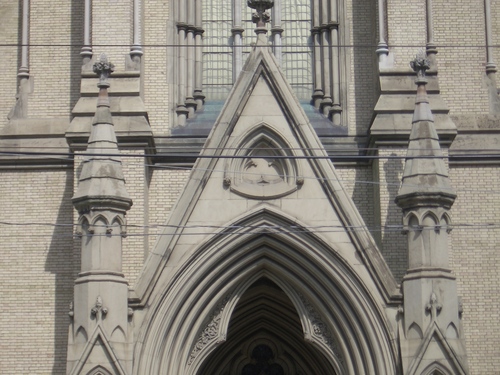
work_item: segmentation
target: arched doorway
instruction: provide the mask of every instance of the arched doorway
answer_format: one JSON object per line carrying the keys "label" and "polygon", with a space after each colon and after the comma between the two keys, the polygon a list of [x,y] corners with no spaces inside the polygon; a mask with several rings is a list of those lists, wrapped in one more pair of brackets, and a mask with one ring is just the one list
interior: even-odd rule
{"label": "arched doorway", "polygon": [[[146,313],[135,350],[134,374],[161,374],[176,375],[221,374],[235,357],[232,350],[237,347],[242,353],[235,371],[241,371],[246,364],[256,364],[259,360],[252,352],[257,345],[267,345],[272,353],[267,364],[286,364],[281,354],[288,353],[296,359],[303,357],[299,364],[310,372],[304,374],[396,374],[396,353],[394,349],[394,338],[383,311],[384,302],[366,273],[358,274],[331,244],[326,243],[293,220],[266,209],[249,215],[237,224],[238,235],[216,236],[200,245],[188,254],[177,254],[183,257],[182,266],[177,269],[164,269],[172,272],[170,281],[158,286],[158,290],[152,294],[153,302]],[[294,232],[271,232],[266,229],[286,225],[298,227]],[[285,324],[271,313],[279,307],[290,324]],[[255,228],[262,228],[263,233],[255,234]],[[253,332],[266,332],[261,337]],[[228,353],[225,358],[220,353]]]}
{"label": "arched doorway", "polygon": [[250,286],[240,299],[231,317],[227,338],[226,342],[219,346],[205,361],[198,372],[199,375],[295,375],[304,374],[312,375],[337,374],[324,355],[317,350],[312,344],[305,341],[300,319],[294,306],[283,290],[268,278],[263,277]]}

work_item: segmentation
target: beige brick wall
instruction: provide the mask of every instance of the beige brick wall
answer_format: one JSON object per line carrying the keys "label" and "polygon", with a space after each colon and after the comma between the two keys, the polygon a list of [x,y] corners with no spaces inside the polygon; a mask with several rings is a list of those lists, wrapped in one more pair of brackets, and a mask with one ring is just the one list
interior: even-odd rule
{"label": "beige brick wall", "polygon": [[374,237],[379,229],[374,226],[374,207],[373,194],[372,171],[372,167],[369,165],[354,168],[352,167],[337,166],[336,169],[340,180],[345,189],[354,202],[366,225]]}
{"label": "beige brick wall", "polygon": [[76,101],[75,97],[78,71],[71,73],[71,69],[76,63],[74,59],[79,57],[79,48],[70,48],[70,45],[77,42],[78,38],[74,36],[72,30],[79,31],[81,23],[81,17],[77,17],[79,6],[73,9],[71,1],[32,0],[30,10],[30,68],[30,74],[34,81],[34,92],[29,97],[28,117],[56,117],[69,116],[72,106]]}
{"label": "beige brick wall", "polygon": [[133,22],[133,0],[92,0],[92,39],[94,56],[98,58],[101,53],[106,53],[109,60],[115,64],[117,70],[124,70],[125,62],[125,58],[129,53],[132,42]]}
{"label": "beige brick wall", "polygon": [[387,0],[387,22],[388,42],[389,46],[395,46],[390,48],[390,52],[391,56],[394,60],[394,66],[398,68],[409,69],[409,63],[420,49],[425,48],[427,35],[426,30],[426,0],[417,0],[413,1],[399,0]]}
{"label": "beige brick wall", "polygon": [[500,295],[498,291],[500,284],[500,253],[498,247],[500,240],[500,229],[498,225],[500,221],[500,171],[497,166],[473,166],[463,167],[457,166],[450,169],[450,177],[457,194],[457,199],[451,210],[452,220],[456,227],[451,234],[453,269],[457,277],[458,285],[458,293],[463,299],[463,323],[471,375],[500,375]]}
{"label": "beige brick wall", "polygon": [[14,45],[19,42],[18,28],[19,20],[19,6],[17,2],[3,1],[0,4],[0,44],[9,44],[4,46],[0,46],[0,53],[2,57],[2,73],[0,76],[0,127],[7,123],[7,117],[11,109],[15,103],[15,98],[17,91],[17,75],[19,66],[18,55],[18,49]]}
{"label": "beige brick wall", "polygon": [[167,83],[168,71],[170,62],[167,63],[167,53],[169,49],[164,46],[168,43],[167,38],[167,23],[170,11],[169,8],[170,2],[166,0],[153,0],[145,2],[144,7],[145,22],[144,27],[144,42],[146,46],[144,50],[144,98],[146,107],[148,111],[151,127],[156,135],[164,135],[169,133],[169,87]]}
{"label": "beige brick wall", "polygon": [[437,56],[439,73],[439,79],[442,97],[449,107],[451,114],[464,113],[487,113],[489,108],[488,92],[484,83],[486,58],[485,49],[484,0],[457,0],[455,1],[434,1],[434,18],[435,40],[439,52]]}
{"label": "beige brick wall", "polygon": [[146,230],[147,221],[146,223],[147,195],[144,157],[137,156],[143,154],[145,150],[121,150],[123,171],[125,178],[127,191],[133,201],[133,206],[127,213],[127,237],[123,239],[123,254],[122,262],[124,275],[132,287],[143,265],[147,243]]}
{"label": "beige brick wall", "polygon": [[158,238],[158,234],[162,231],[161,225],[165,224],[169,214],[184,186],[190,173],[190,169],[182,167],[181,168],[158,166],[154,168],[151,168],[149,173],[150,177],[149,188],[149,226],[151,227],[149,231],[149,249],[152,250]]}
{"label": "beige brick wall", "polygon": [[20,170],[18,171],[1,171],[0,186],[0,221],[19,224],[36,223],[43,223],[43,225],[1,225],[3,235],[0,236],[0,278],[2,305],[2,312],[0,316],[0,374],[65,374],[67,340],[69,321],[69,304],[72,299],[75,274],[72,243],[73,227],[71,198],[72,194],[73,176],[71,170]]}

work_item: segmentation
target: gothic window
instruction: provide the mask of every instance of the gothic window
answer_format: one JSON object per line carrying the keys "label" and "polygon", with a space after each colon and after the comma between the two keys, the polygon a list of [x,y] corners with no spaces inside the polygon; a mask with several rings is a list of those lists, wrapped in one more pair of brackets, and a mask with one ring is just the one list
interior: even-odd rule
{"label": "gothic window", "polygon": [[[175,12],[177,32],[175,37],[178,44],[176,66],[174,76],[174,96],[176,104],[177,125],[183,126],[203,108],[204,102],[211,103],[225,101],[251,49],[251,45],[256,39],[254,32],[255,26],[252,22],[252,10],[247,5],[247,0],[183,0],[175,2],[177,8]],[[341,26],[343,18],[342,0],[274,0],[269,29],[269,43],[287,78],[300,101],[311,105],[326,118],[330,119],[334,125],[345,125],[342,120],[342,107],[344,91],[341,84],[341,75],[343,55],[340,48],[341,42]]]}

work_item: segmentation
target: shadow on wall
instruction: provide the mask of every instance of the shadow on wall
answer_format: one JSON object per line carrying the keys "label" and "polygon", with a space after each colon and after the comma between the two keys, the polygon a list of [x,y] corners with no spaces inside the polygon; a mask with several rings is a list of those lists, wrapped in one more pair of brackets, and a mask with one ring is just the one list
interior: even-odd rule
{"label": "shadow on wall", "polygon": [[347,66],[347,76],[352,82],[350,86],[354,89],[355,99],[354,118],[350,118],[350,122],[354,122],[355,127],[350,125],[350,131],[354,131],[358,136],[367,134],[373,115],[373,111],[379,95],[378,88],[378,67],[376,51],[377,39],[377,17],[376,0],[352,0],[352,15],[347,14],[347,18],[352,22],[352,34],[351,39],[353,47],[345,47],[353,49],[345,51],[347,56],[351,56],[350,66]]}
{"label": "shadow on wall", "polygon": [[[73,301],[73,293],[74,281],[79,268],[79,244],[73,240],[74,229],[72,225],[54,226],[54,229],[45,265],[45,271],[49,272],[55,275],[54,318],[54,333],[53,344],[54,342],[53,369],[52,374],[66,374],[67,347],[68,339],[68,330],[70,319],[68,315],[70,302]],[[67,169],[66,184],[59,209],[56,222],[66,224],[73,223],[73,208],[71,199],[73,195],[73,169]]]}
{"label": "shadow on wall", "polygon": [[381,240],[382,252],[397,282],[400,282],[406,271],[408,262],[407,243],[406,238],[398,227],[402,224],[402,211],[395,203],[395,199],[398,193],[401,181],[399,176],[402,175],[404,164],[403,159],[393,152],[388,159],[383,161],[383,166],[385,178],[385,186],[383,186],[384,181],[380,181],[381,185],[379,189],[383,190],[385,188],[388,194],[388,200],[386,210],[386,215],[381,234]]}
{"label": "shadow on wall", "polygon": [[84,1],[78,0],[72,0],[71,7],[71,47],[70,75],[69,79],[70,85],[70,106],[69,111],[72,111],[80,96],[81,71],[82,67],[82,58],[80,54],[83,43],[83,27],[84,17],[82,16],[84,13]]}

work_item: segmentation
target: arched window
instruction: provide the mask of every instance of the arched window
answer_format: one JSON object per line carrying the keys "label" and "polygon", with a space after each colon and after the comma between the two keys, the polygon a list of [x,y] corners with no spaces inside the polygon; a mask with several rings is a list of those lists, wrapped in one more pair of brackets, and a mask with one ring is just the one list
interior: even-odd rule
{"label": "arched window", "polygon": [[[247,0],[174,0],[177,33],[176,38],[177,45],[174,92],[178,125],[182,126],[202,108],[205,101],[224,103],[250,51],[252,43],[256,40],[252,19],[252,10],[247,5]],[[274,53],[297,96],[302,103],[309,103],[326,118],[330,119],[334,125],[344,125],[342,108],[344,91],[341,82],[344,57],[340,47],[342,34],[343,8],[341,0],[275,0],[271,13],[269,41]]]}

